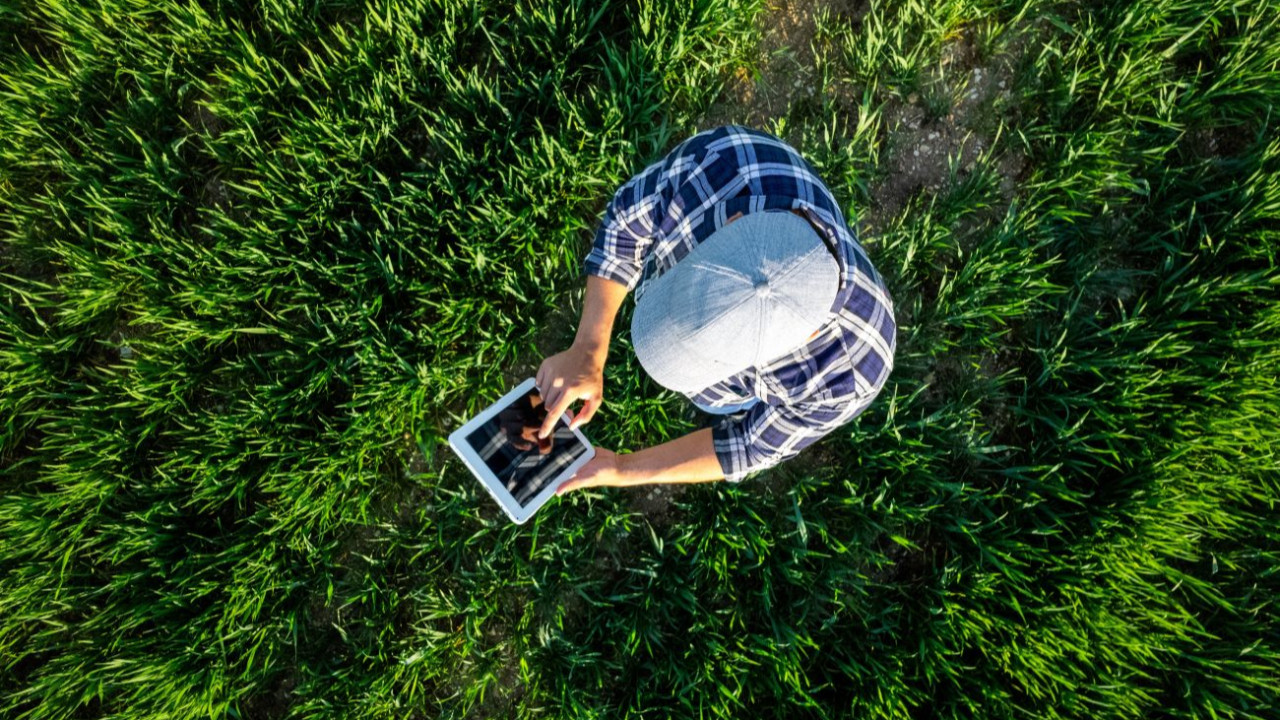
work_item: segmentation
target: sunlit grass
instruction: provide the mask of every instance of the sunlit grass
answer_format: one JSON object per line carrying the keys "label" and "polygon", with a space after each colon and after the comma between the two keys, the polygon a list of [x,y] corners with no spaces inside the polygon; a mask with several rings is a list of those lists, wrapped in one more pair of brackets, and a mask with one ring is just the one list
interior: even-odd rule
{"label": "sunlit grass", "polygon": [[[1278,710],[1277,531],[1280,155],[1272,109],[1280,97],[1280,8],[1273,2],[878,2],[816,14],[816,92],[772,126],[805,152],[854,218],[876,217],[864,243],[890,285],[901,324],[897,370],[864,416],[789,463],[740,486],[690,486],[665,513],[637,514],[631,491],[580,491],[548,505],[525,526],[512,526],[441,443],[450,430],[536,368],[539,348],[568,341],[581,300],[581,261],[603,204],[622,180],[692,131],[733,67],[754,62],[762,3],[230,2],[36,2],[0,13],[0,714],[21,718],[302,717],[1273,717]],[[633,451],[692,429],[687,403],[647,380],[630,350],[625,306],[606,373],[607,403],[586,433],[602,446]],[[897,205],[886,199],[905,139],[904,107],[984,142],[980,153],[954,148],[936,188],[912,188]],[[972,101],[974,66],[1006,83]]]}

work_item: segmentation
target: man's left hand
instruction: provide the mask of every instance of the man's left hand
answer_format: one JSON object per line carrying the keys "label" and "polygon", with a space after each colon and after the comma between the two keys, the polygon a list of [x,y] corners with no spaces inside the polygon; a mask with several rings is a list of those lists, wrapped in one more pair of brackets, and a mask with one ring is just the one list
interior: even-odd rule
{"label": "man's left hand", "polygon": [[569,480],[561,484],[556,491],[556,495],[561,495],[569,491],[581,488],[599,486],[623,486],[635,484],[634,480],[627,475],[621,465],[620,456],[612,451],[602,448],[596,448],[594,457],[590,460]]}

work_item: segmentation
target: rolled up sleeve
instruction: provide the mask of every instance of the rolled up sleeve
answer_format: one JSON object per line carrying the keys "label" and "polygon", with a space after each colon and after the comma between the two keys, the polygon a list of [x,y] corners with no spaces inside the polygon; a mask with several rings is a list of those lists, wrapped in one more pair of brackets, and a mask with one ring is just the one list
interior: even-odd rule
{"label": "rolled up sleeve", "polygon": [[790,459],[807,447],[860,414],[871,402],[873,395],[799,402],[783,405],[757,404],[741,418],[729,418],[712,427],[713,446],[727,481],[738,482],[755,473]]}
{"label": "rolled up sleeve", "polygon": [[617,191],[607,208],[591,249],[584,262],[584,273],[614,280],[633,290],[639,281],[644,262],[658,229],[661,214],[667,203],[664,195],[666,163],[660,161],[651,165],[626,183]]}

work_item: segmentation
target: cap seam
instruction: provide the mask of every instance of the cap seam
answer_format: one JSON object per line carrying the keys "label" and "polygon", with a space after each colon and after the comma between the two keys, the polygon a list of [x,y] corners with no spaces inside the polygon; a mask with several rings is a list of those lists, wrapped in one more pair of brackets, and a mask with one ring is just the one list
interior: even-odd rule
{"label": "cap seam", "polygon": [[781,282],[799,272],[802,268],[800,267],[801,263],[820,249],[826,254],[828,251],[824,243],[820,248],[813,248],[797,259],[791,267],[771,280],[771,286],[774,281]]}

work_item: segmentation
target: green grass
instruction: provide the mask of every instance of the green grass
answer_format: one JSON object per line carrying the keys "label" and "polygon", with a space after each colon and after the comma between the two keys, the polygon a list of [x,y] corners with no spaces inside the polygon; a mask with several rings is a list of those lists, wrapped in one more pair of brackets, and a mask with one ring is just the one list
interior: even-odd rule
{"label": "green grass", "polygon": [[[773,126],[813,160],[851,215],[871,221],[864,243],[891,286],[901,324],[897,369],[867,413],[797,459],[745,484],[691,486],[666,514],[642,515],[627,490],[575,492],[514,527],[441,443],[446,434],[569,340],[581,301],[581,261],[604,203],[622,180],[694,130],[734,68],[751,63],[769,12],[758,0],[622,3],[445,2],[99,2],[0,3],[0,716],[17,718],[1170,717],[1272,718],[1280,711],[1280,533],[1275,523],[1280,492],[1280,140],[1280,3],[1216,0],[883,2],[816,13],[814,94],[797,96]],[[586,431],[599,445],[633,451],[695,427],[686,402],[645,379],[621,331],[606,371],[606,405]],[[981,153],[956,150],[939,186],[888,197],[915,136],[898,122],[905,111],[983,143]],[[975,66],[1006,83],[969,100]]]}

